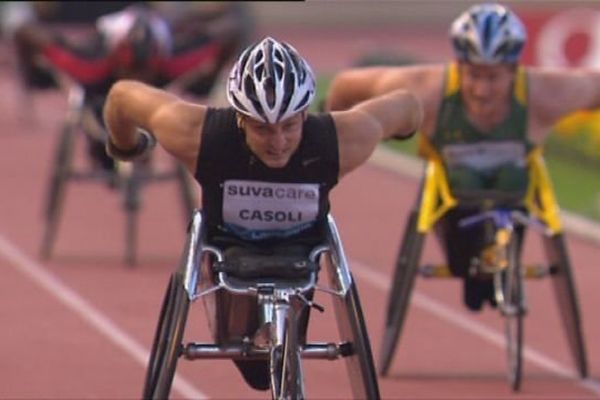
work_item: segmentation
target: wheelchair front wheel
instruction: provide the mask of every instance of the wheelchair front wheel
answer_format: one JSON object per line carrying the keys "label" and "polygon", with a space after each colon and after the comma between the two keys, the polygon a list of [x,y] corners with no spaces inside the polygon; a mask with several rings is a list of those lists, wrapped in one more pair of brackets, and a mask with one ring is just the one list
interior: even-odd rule
{"label": "wheelchair front wheel", "polygon": [[159,319],[147,368],[142,399],[163,399],[168,398],[175,372],[177,361],[182,351],[182,340],[189,308],[189,299],[183,286],[181,275],[175,272],[170,279],[160,312]]}
{"label": "wheelchair front wheel", "polygon": [[123,198],[123,205],[126,216],[125,239],[125,262],[130,266],[134,266],[137,261],[138,221],[141,200],[140,195],[142,184],[142,166],[138,163],[134,161],[131,171],[122,177],[124,186]]}
{"label": "wheelchair front wheel", "polygon": [[301,366],[300,347],[299,349],[296,315],[295,310],[289,305],[282,332],[283,334],[282,343],[276,345],[271,349],[270,360],[271,388],[273,399],[286,399],[295,400],[304,398],[303,387],[303,379]]}
{"label": "wheelchair front wheel", "polygon": [[521,266],[518,257],[518,245],[516,236],[513,236],[508,246],[508,265],[503,274],[504,307],[503,311],[505,319],[506,343],[508,363],[508,379],[513,391],[519,391],[522,379],[522,358],[523,336],[523,323],[525,311],[523,297],[523,278],[521,272]]}

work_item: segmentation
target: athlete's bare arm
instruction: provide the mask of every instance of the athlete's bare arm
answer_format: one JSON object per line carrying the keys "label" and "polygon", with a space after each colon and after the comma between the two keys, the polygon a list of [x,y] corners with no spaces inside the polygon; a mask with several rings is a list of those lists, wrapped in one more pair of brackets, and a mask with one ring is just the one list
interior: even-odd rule
{"label": "athlete's bare arm", "polygon": [[326,100],[326,109],[334,111],[347,109],[352,106],[367,99],[402,88],[414,94],[422,104],[424,115],[424,119],[420,131],[428,135],[433,131],[442,95],[444,75],[444,65],[421,65],[419,66],[393,67],[372,67],[351,69],[342,72],[335,76],[330,86]]}
{"label": "athlete's bare arm", "polygon": [[535,143],[542,143],[546,135],[550,132],[553,125],[560,119],[573,112],[581,110],[588,110],[600,108],[600,71],[568,69],[529,68],[529,102],[530,106],[529,121],[529,136]]}
{"label": "athlete's bare arm", "polygon": [[195,173],[196,161],[200,145],[202,128],[206,110],[205,106],[191,103],[184,101],[172,94],[137,81],[122,80],[113,85],[107,97],[104,109],[104,119],[113,143],[121,150],[134,149],[139,139],[136,127],[140,127],[154,134],[159,144],[168,152],[183,163],[191,173]]}
{"label": "athlete's bare arm", "polygon": [[417,98],[407,91],[400,89],[360,103],[345,111],[332,112],[332,116],[335,122],[338,138],[340,165],[340,177],[346,174],[366,161],[372,153],[379,141],[393,137],[409,137],[419,129],[423,116],[421,104]]}

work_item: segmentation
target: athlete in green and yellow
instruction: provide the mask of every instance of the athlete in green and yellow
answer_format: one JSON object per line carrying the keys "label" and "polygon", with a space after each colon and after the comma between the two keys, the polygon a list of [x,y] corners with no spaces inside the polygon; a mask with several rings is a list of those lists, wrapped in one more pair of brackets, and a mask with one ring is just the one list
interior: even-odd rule
{"label": "athlete in green and yellow", "polygon": [[[600,109],[600,69],[581,69],[526,67],[518,64],[526,38],[525,28],[519,17],[506,7],[495,2],[472,6],[456,18],[450,27],[450,37],[456,59],[450,64],[436,64],[390,67],[370,67],[345,70],[333,78],[326,100],[326,109],[331,110],[348,109],[360,101],[400,88],[407,89],[418,97],[424,107],[424,120],[420,132],[422,140],[421,154],[427,157],[442,157],[453,190],[477,188],[481,189],[522,190],[527,184],[525,153],[533,146],[541,146],[554,125],[562,118],[578,110]],[[465,302],[473,309],[480,309],[483,298],[492,298],[490,284],[472,281],[465,273],[473,251],[477,251],[476,235],[469,231],[468,238],[454,226],[457,220],[456,212],[449,212],[444,217],[443,243],[447,249],[449,266],[457,268],[452,272],[465,276]]]}

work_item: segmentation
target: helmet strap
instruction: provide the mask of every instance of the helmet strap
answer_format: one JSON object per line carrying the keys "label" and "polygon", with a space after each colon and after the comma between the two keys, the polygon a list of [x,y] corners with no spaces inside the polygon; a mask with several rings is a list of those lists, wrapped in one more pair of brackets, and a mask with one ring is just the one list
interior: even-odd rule
{"label": "helmet strap", "polygon": [[236,121],[238,128],[242,131],[244,131],[245,126],[245,119],[244,117],[240,112],[236,113]]}

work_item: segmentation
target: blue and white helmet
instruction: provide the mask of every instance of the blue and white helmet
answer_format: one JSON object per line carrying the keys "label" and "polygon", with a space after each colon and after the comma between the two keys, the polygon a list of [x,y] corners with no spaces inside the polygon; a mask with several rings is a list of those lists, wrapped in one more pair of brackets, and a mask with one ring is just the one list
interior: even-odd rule
{"label": "blue and white helmet", "polygon": [[239,112],[259,121],[274,124],[306,109],[311,103],[315,94],[315,79],[311,68],[292,46],[286,43],[277,41],[269,36],[262,41],[247,48],[240,56],[230,72],[227,89],[227,96],[229,103]]}
{"label": "blue and white helmet", "polygon": [[499,4],[491,3],[473,6],[459,16],[451,25],[450,34],[451,40],[458,60],[478,64],[514,63],[518,61],[526,40],[526,30],[521,20],[509,9]]}

